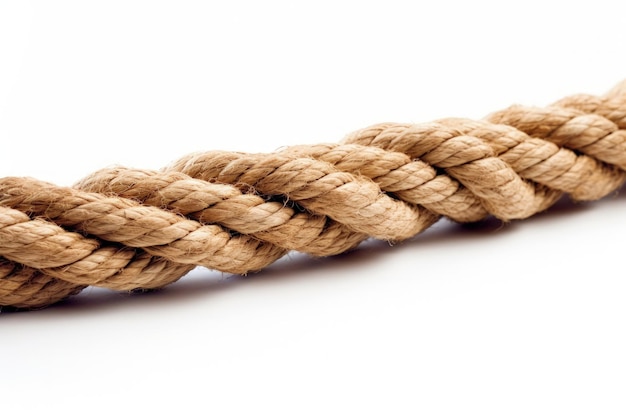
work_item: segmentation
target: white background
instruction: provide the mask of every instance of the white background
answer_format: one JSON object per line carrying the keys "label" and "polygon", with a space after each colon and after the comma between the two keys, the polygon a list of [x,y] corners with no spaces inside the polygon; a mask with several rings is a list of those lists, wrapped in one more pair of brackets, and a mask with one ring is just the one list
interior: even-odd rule
{"label": "white background", "polygon": [[[543,215],[505,225],[493,220],[469,228],[442,221],[414,239],[392,247],[383,242],[367,242],[354,253],[317,261],[297,253],[246,279],[200,269],[157,294],[129,295],[91,288],[66,303],[39,311],[0,314],[0,412],[4,415],[251,415],[592,416],[626,415],[626,280],[623,267],[626,197],[621,192],[587,205],[564,201]],[[626,76],[626,24],[616,2],[437,2],[247,1],[212,2],[106,1],[0,1],[0,176],[30,176],[68,186],[94,170],[114,164],[157,169],[190,152],[215,149],[270,152],[285,145],[338,141],[350,131],[383,121],[424,122],[448,116],[479,118],[514,103],[543,106],[574,93],[602,94]]]}

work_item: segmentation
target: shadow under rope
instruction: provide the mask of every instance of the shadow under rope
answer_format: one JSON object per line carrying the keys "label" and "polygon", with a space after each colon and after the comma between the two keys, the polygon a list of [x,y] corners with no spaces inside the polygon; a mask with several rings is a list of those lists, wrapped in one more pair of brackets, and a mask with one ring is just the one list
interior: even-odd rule
{"label": "shadow under rope", "polygon": [[[420,246],[446,242],[456,242],[479,239],[510,232],[526,223],[549,221],[551,218],[571,215],[589,210],[596,204],[602,204],[602,200],[626,198],[626,185],[619,190],[601,200],[590,202],[574,202],[566,195],[549,209],[524,220],[505,222],[492,217],[473,223],[462,224],[443,219],[415,237],[396,244],[370,239],[363,242],[354,250],[330,257],[316,258],[300,253],[291,253],[261,271],[246,276],[232,275],[210,270],[200,267],[195,269],[175,283],[171,284],[160,290],[140,291],[124,293],[101,288],[89,287],[79,294],[44,309],[47,316],[72,312],[79,310],[86,312],[114,308],[120,304],[160,304],[197,298],[205,298],[214,292],[227,290],[253,280],[254,282],[301,279],[303,271],[332,271],[334,280],[341,275],[336,273],[354,267],[375,263],[391,251],[397,250],[395,246],[418,251]],[[30,310],[2,310],[2,314],[20,312]]]}

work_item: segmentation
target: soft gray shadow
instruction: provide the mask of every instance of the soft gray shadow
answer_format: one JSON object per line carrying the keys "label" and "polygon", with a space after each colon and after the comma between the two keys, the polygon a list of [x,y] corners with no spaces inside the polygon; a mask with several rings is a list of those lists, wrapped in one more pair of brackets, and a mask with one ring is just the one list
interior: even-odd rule
{"label": "soft gray shadow", "polygon": [[[589,210],[602,201],[585,203],[574,202],[565,195],[551,208],[528,219],[506,222],[490,217],[476,223],[460,224],[443,219],[422,233],[409,240],[393,245],[388,242],[373,240],[364,241],[358,248],[342,254],[323,258],[315,258],[299,253],[292,253],[259,272],[243,276],[231,275],[205,269],[198,268],[177,282],[159,290],[121,293],[99,288],[88,288],[78,295],[44,309],[46,317],[61,315],[94,312],[118,308],[123,305],[136,307],[140,305],[160,305],[199,298],[209,297],[214,293],[234,289],[250,281],[261,282],[274,282],[278,280],[310,279],[310,276],[303,279],[300,273],[305,270],[334,271],[351,268],[355,265],[364,265],[376,263],[379,258],[383,257],[397,246],[414,249],[418,253],[421,246],[445,242],[473,241],[488,238],[496,234],[509,233],[527,222],[544,222],[556,217],[569,216]],[[624,199],[626,195],[625,187],[605,199]],[[3,317],[34,310],[16,310],[4,309],[1,313]],[[318,274],[324,276],[329,274]]]}

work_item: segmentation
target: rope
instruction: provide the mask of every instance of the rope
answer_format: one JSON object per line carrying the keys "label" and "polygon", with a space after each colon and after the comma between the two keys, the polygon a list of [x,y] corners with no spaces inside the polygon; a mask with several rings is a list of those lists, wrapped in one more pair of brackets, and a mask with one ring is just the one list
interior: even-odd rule
{"label": "rope", "polygon": [[75,294],[87,286],[100,286],[120,291],[159,288],[176,281],[198,265],[227,273],[244,274],[266,267],[292,250],[316,256],[330,256],[350,250],[367,238],[395,241],[405,240],[425,230],[443,216],[457,222],[474,222],[491,215],[505,221],[526,218],[553,205],[564,193],[579,201],[598,200],[620,187],[626,179],[626,80],[604,96],[575,95],[544,108],[515,106],[493,113],[482,120],[448,119],[422,124],[381,123],[352,133],[340,143],[288,147],[272,154],[254,154],[214,151],[187,155],[162,170],[143,170],[114,167],[95,172],[72,187],[62,187],[30,178],[0,178],[0,306],[31,308],[46,306]]}

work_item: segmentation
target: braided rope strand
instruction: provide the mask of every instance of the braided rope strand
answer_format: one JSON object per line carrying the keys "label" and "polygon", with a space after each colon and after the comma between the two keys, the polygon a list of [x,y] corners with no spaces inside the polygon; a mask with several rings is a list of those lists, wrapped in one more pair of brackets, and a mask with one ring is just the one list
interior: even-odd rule
{"label": "braided rope strand", "polygon": [[75,294],[88,286],[99,286],[121,291],[163,287],[181,278],[197,265],[220,271],[239,274],[260,270],[294,250],[316,256],[330,256],[350,250],[367,238],[401,242],[423,231],[443,216],[457,222],[474,222],[492,215],[504,221],[527,218],[553,205],[564,193],[579,201],[598,200],[619,188],[626,179],[626,80],[603,96],[575,95],[543,108],[515,105],[477,120],[451,118],[423,124],[381,123],[352,133],[340,143],[292,146],[267,155],[214,151],[188,155],[157,171],[118,167],[99,170],[67,188],[29,178],[0,178],[0,306],[31,308],[47,306]]}

